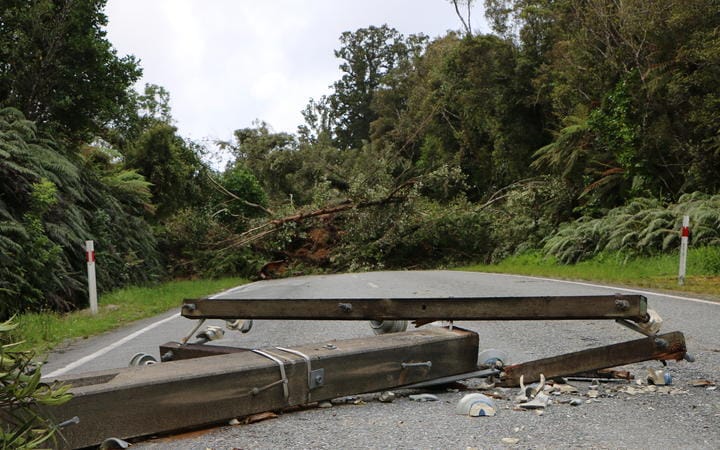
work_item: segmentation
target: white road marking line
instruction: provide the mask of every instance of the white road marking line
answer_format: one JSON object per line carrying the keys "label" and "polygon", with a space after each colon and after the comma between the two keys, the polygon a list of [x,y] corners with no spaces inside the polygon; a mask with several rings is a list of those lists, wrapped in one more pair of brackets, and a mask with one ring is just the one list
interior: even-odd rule
{"label": "white road marking line", "polygon": [[366,283],[371,287],[376,289],[380,287],[379,286],[371,282]]}
{"label": "white road marking line", "polygon": [[503,274],[508,276],[519,277],[539,280],[544,281],[552,281],[591,287],[604,288],[647,295],[658,296],[701,303],[720,306],[720,302],[716,302],[695,298],[662,293],[635,289],[589,283],[540,277],[511,274]]}
{"label": "white road marking line", "polygon": [[249,283],[239,286],[233,287],[219,293],[212,295],[207,298],[212,299],[214,299],[226,294],[233,292],[241,291],[248,286],[249,286],[253,283]]}
{"label": "white road marking line", "polygon": [[77,360],[44,376],[43,378],[50,378],[62,375],[88,362],[113,350],[146,332],[181,316],[179,312],[171,316],[153,323],[119,340],[114,343],[99,350],[91,354]]}

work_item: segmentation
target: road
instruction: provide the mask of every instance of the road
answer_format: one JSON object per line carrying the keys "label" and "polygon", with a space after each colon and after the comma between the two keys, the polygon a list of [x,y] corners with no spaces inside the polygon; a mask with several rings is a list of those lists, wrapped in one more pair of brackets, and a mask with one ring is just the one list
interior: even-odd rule
{"label": "road", "polygon": [[[576,382],[583,405],[577,406],[561,403],[570,399],[561,395],[540,415],[530,411],[515,411],[514,390],[503,394],[509,398],[496,400],[499,412],[495,417],[473,418],[455,414],[455,405],[467,391],[454,389],[435,392],[440,401],[420,403],[410,400],[402,389],[394,403],[378,403],[373,395],[360,396],[361,402],[283,414],[278,418],[248,425],[226,426],[195,433],[137,443],[134,448],[151,449],[171,448],[175,449],[374,448],[584,448],[720,448],[720,391],[688,385],[692,380],[707,379],[720,383],[720,303],[667,295],[586,284],[518,276],[448,271],[386,272],[308,277],[255,283],[237,288],[238,292],[253,296],[321,297],[408,296],[461,296],[584,295],[621,293],[639,293],[648,297],[648,305],[664,318],[663,331],[684,331],[689,350],[698,360],[694,363],[668,363],[673,379],[672,393],[645,391],[635,394],[618,391],[628,386],[616,383],[603,384],[598,399],[586,398],[587,383]],[[476,322],[455,322],[480,334],[480,348],[499,348],[508,352],[513,363],[634,339],[640,336],[610,321]],[[143,351],[157,355],[157,345],[184,337],[193,325],[174,311],[124,329],[78,342],[50,355],[42,373],[49,376],[126,366],[133,354]],[[250,334],[229,333],[218,344],[249,347],[284,346],[372,335],[368,322],[284,321],[256,321]],[[626,366],[639,378],[644,380],[647,368],[661,368],[657,361]],[[504,443],[502,438],[519,439],[516,445]],[[468,389],[477,387],[478,379],[465,383]]]}

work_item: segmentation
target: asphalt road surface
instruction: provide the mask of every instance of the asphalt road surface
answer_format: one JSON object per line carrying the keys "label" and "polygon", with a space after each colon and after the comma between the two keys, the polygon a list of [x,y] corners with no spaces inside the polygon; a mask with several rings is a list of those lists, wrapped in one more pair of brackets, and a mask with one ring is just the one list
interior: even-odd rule
{"label": "asphalt road surface", "polygon": [[[673,379],[672,386],[649,388],[632,383],[603,383],[596,398],[589,398],[588,382],[573,382],[580,392],[550,397],[554,401],[541,413],[516,409],[516,388],[508,391],[493,389],[481,392],[506,398],[496,398],[497,416],[475,418],[455,414],[455,406],[462,396],[479,388],[481,380],[473,379],[455,387],[432,392],[440,400],[431,402],[415,402],[407,396],[421,391],[397,390],[394,403],[380,403],[372,393],[329,408],[312,408],[283,414],[273,419],[245,425],[223,426],[178,436],[157,438],[135,443],[134,449],[183,449],[376,448],[399,449],[539,448],[720,448],[720,391],[713,386],[695,387],[690,384],[699,379],[720,384],[720,303],[682,297],[587,284],[508,275],[446,271],[384,272],[306,277],[254,283],[237,288],[233,294],[258,298],[371,297],[395,296],[400,297],[579,295],[638,293],[648,297],[648,305],[664,318],[663,332],[684,331],[689,351],[697,362],[670,362],[667,369]],[[455,322],[459,326],[478,332],[481,349],[498,348],[507,352],[514,363],[640,338],[638,334],[610,321],[578,321]],[[125,366],[135,352],[148,352],[158,357],[157,345],[184,337],[194,324],[174,311],[104,335],[76,342],[51,354],[42,372],[49,377]],[[267,346],[286,346],[373,335],[367,321],[286,321],[258,320],[249,334],[230,332],[216,344],[259,348]],[[639,379],[644,381],[648,368],[663,368],[658,361],[625,366]],[[579,406],[568,405],[570,398],[583,400]],[[208,321],[222,326],[224,321]]]}

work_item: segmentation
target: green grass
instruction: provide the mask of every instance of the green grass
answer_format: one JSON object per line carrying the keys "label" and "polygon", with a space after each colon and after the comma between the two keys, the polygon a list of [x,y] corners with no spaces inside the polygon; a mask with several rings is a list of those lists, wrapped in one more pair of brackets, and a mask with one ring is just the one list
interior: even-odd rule
{"label": "green grass", "polygon": [[98,300],[99,310],[97,315],[92,315],[88,309],[65,314],[51,313],[36,313],[20,315],[13,321],[19,325],[13,332],[12,339],[23,342],[19,348],[26,350],[30,350],[39,356],[68,339],[86,338],[127,324],[131,322],[165,312],[173,308],[178,308],[184,298],[196,298],[212,294],[248,282],[240,278],[225,278],[214,280],[173,281],[149,287],[130,287],[102,295]]}
{"label": "green grass", "polygon": [[689,250],[686,278],[683,286],[678,286],[678,254],[670,254],[651,257],[638,257],[634,258],[621,254],[601,254],[590,260],[570,265],[560,264],[554,258],[542,256],[538,253],[529,253],[510,257],[497,264],[468,266],[460,269],[496,273],[507,273],[575,280],[595,281],[622,285],[697,294],[707,298],[720,301],[720,249],[711,247],[694,249]]}

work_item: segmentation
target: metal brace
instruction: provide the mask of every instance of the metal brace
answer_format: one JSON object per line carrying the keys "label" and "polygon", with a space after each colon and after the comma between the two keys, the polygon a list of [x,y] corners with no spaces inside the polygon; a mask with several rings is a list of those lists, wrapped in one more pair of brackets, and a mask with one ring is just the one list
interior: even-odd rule
{"label": "metal brace", "polygon": [[289,398],[288,381],[286,374],[284,364],[281,360],[272,355],[261,350],[254,349],[250,351],[265,357],[272,360],[279,366],[281,375],[281,380],[278,381],[265,386],[261,388],[254,388],[252,391],[253,395],[261,391],[278,384],[282,383],[283,387],[283,392],[286,402]]}
{"label": "metal brace", "polygon": [[432,366],[432,361],[424,361],[426,362],[405,363],[406,362],[401,363],[402,370],[403,369],[415,367],[426,367],[431,368]]}
{"label": "metal brace", "polygon": [[305,360],[307,369],[308,385],[308,392],[307,397],[308,403],[311,403],[311,391],[324,385],[324,368],[313,370],[312,371],[311,360],[308,356],[301,352],[296,350],[280,347],[275,347],[276,349],[299,356]]}

